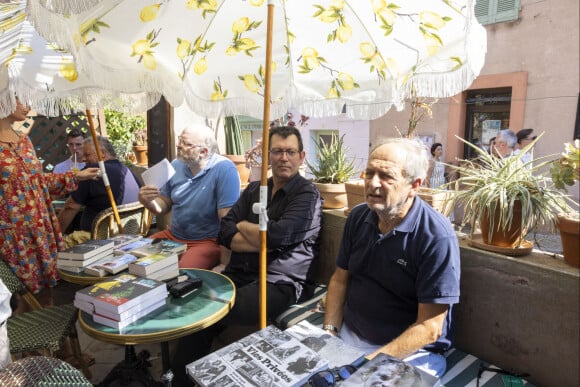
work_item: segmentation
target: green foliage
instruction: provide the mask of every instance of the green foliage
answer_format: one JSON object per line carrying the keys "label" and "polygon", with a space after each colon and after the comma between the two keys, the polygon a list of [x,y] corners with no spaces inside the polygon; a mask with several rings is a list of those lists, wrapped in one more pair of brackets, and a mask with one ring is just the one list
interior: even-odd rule
{"label": "green foliage", "polygon": [[580,140],[576,139],[574,143],[568,143],[564,144],[565,150],[561,155],[561,157],[553,162],[550,171],[552,179],[556,188],[567,191],[566,186],[570,186],[574,185],[576,181],[580,180]]}
{"label": "green foliage", "polygon": [[507,158],[499,158],[491,155],[480,147],[465,140],[459,138],[476,152],[478,158],[471,160],[462,160],[458,166],[451,166],[458,174],[458,179],[448,184],[448,188],[456,187],[449,192],[453,205],[458,204],[464,205],[464,223],[469,223],[475,231],[475,223],[481,219],[484,213],[494,214],[499,207],[499,219],[495,219],[490,215],[490,232],[499,226],[499,230],[507,230],[511,225],[513,218],[513,210],[515,202],[521,202],[522,214],[521,228],[524,232],[533,230],[542,224],[554,227],[557,220],[557,213],[569,211],[568,205],[575,205],[574,201],[567,195],[556,188],[547,174],[547,168],[553,163],[553,157],[549,156],[539,158],[527,164],[522,163],[521,157],[541,138],[541,135],[518,154]]}
{"label": "green foliage", "polygon": [[242,137],[241,130],[237,116],[226,116],[224,120],[225,135],[226,145],[226,154],[231,155],[244,155],[243,145],[243,141]]}
{"label": "green foliage", "polygon": [[106,109],[104,112],[106,125],[107,135],[115,150],[119,159],[123,160],[127,160],[132,150],[132,145],[147,145],[147,136],[146,119],[142,116],[137,115],[133,116],[124,113]]}
{"label": "green foliage", "polygon": [[340,137],[333,135],[330,144],[321,141],[316,143],[319,157],[318,165],[310,164],[307,160],[306,164],[315,178],[315,182],[322,183],[332,183],[337,184],[344,183],[354,176],[356,172],[353,160],[348,159],[346,155],[347,148],[344,145],[344,135]]}

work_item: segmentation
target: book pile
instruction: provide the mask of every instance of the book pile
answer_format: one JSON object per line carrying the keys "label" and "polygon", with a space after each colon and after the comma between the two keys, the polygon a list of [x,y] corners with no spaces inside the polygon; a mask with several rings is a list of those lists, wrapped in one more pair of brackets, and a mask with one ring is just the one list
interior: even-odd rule
{"label": "book pile", "polygon": [[84,268],[84,273],[88,274],[93,276],[102,277],[109,274],[116,274],[124,270],[128,269],[129,263],[133,262],[138,259],[136,256],[129,254],[125,254],[120,256],[116,255],[110,256],[96,262]]}
{"label": "book pile", "polygon": [[187,365],[187,374],[201,387],[218,386],[301,386],[306,383],[311,375],[327,368],[329,364],[324,358],[291,335],[271,325],[200,359]]}
{"label": "book pile", "polygon": [[104,258],[113,256],[114,246],[114,242],[110,240],[106,239],[104,240],[91,240],[68,248],[62,251],[58,252],[57,268],[75,273],[82,273],[86,267]]}
{"label": "book pile", "polygon": [[174,252],[166,250],[161,250],[161,251],[142,257],[133,261],[128,265],[129,273],[147,278],[159,280],[165,280],[177,277],[179,275],[178,258],[178,254]]}
{"label": "book pile", "polygon": [[139,257],[146,257],[163,251],[166,252],[170,252],[174,253],[178,255],[186,251],[187,247],[185,243],[178,242],[166,239],[161,239],[151,240],[148,238],[143,238],[151,241],[151,242],[135,248],[130,249],[128,252]]}
{"label": "book pile", "polygon": [[167,287],[165,282],[144,278],[129,274],[121,274],[80,290],[75,293],[74,305],[79,309],[91,314],[95,322],[120,330],[141,318],[161,309],[165,305],[167,296]]}

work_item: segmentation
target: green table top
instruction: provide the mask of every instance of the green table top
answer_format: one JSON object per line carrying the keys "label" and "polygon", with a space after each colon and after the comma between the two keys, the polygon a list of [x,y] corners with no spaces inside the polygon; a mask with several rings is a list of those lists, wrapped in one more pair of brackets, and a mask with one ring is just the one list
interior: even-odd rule
{"label": "green table top", "polygon": [[94,322],[91,315],[83,311],[79,311],[79,321],[82,328],[88,335],[100,340],[116,344],[129,345],[161,342],[172,340],[206,328],[221,320],[233,307],[235,296],[235,286],[228,277],[212,271],[197,269],[180,269],[181,272],[187,271],[202,279],[203,283],[202,287],[184,298],[175,298],[168,296],[166,305],[151,314],[144,317],[126,327],[122,331]]}

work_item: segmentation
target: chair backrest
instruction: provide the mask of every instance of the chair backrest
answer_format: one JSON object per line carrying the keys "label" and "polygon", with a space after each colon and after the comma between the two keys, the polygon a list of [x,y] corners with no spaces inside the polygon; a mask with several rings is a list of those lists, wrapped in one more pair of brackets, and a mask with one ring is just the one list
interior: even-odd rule
{"label": "chair backrest", "polygon": [[32,310],[43,308],[38,301],[31,292],[30,293],[24,284],[17,276],[3,259],[0,255],[0,278],[5,285],[11,293],[21,295],[24,300],[25,300]]}
{"label": "chair backrest", "polygon": [[[117,208],[124,234],[138,234],[143,236],[147,236],[152,220],[152,213],[139,202],[135,202],[117,206]],[[119,233],[118,226],[112,208],[109,208],[98,213],[93,222],[91,236],[92,239],[105,239],[110,237]]]}

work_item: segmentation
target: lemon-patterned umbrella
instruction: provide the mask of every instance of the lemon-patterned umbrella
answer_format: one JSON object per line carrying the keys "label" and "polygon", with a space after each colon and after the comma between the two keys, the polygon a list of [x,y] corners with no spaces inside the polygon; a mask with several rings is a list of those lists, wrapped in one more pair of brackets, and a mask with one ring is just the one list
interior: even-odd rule
{"label": "lemon-patterned umbrella", "polygon": [[[75,10],[60,8],[71,4],[68,0],[30,0],[37,28],[69,49],[93,81],[126,91],[143,91],[161,93],[172,106],[179,106],[185,101],[192,110],[207,116],[242,114],[263,119],[263,164],[260,208],[265,211],[267,191],[268,124],[272,117],[281,117],[291,108],[313,117],[337,115],[344,112],[351,118],[372,119],[385,114],[392,106],[402,110],[405,101],[412,93],[419,97],[448,97],[466,89],[483,67],[486,48],[486,33],[474,16],[475,0],[313,0],[151,0],[111,0],[75,2]],[[265,301],[266,245],[266,217],[260,216],[261,237],[260,264],[261,301]],[[266,326],[265,302],[261,303],[260,326]],[[52,12],[46,12],[41,3],[49,4]]]}

